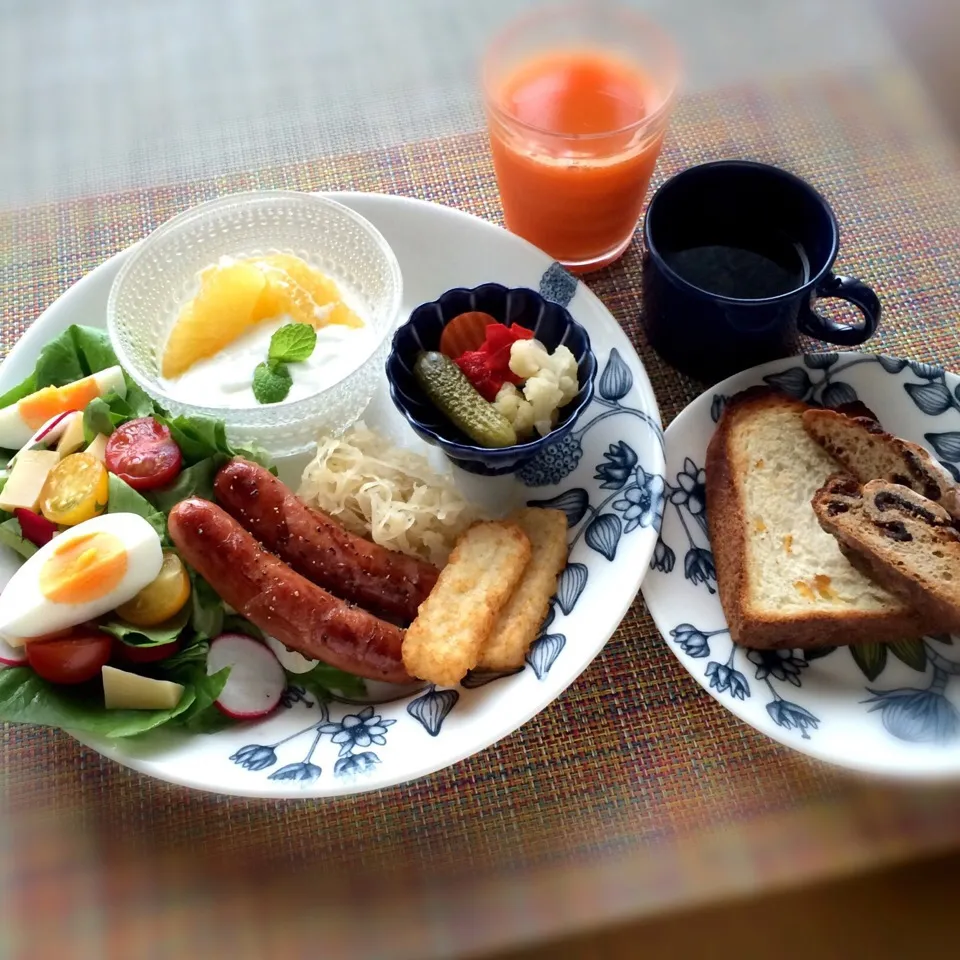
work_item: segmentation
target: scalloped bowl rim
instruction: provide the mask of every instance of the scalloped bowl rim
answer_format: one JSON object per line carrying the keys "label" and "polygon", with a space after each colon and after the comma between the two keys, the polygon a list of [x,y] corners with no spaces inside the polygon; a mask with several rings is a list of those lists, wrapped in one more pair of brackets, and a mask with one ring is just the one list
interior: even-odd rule
{"label": "scalloped bowl rim", "polygon": [[[122,265],[111,286],[106,309],[106,330],[119,363],[139,387],[154,399],[168,403],[190,414],[235,419],[235,415],[268,409],[272,411],[282,410],[292,415],[294,421],[309,419],[310,413],[305,408],[325,393],[357,376],[384,345],[395,331],[403,294],[402,273],[394,251],[378,229],[364,217],[343,204],[318,194],[286,190],[264,190],[233,193],[194,205],[165,221],[130,248],[131,256]],[[218,207],[242,206],[248,203],[283,199],[318,207],[334,208],[372,237],[382,251],[393,280],[393,294],[387,309],[392,318],[381,335],[375,339],[368,353],[356,367],[340,379],[302,397],[267,405],[213,406],[188,402],[171,396],[161,387],[146,378],[115,333],[118,298],[124,282],[142,257],[150,252],[153,242],[163,239],[186,224],[201,217],[205,212]]]}
{"label": "scalloped bowl rim", "polygon": [[[560,440],[575,424],[593,398],[597,363],[588,332],[563,305],[551,300],[529,287],[509,287],[492,281],[473,287],[452,287],[433,300],[423,302],[412,310],[408,319],[395,330],[386,364],[390,396],[398,410],[421,437],[430,438],[445,452],[457,455],[457,459],[477,460],[486,459],[508,460],[512,457],[532,457],[544,447]],[[586,363],[589,367],[589,375],[578,391],[575,403],[562,423],[546,435],[524,443],[501,447],[485,447],[447,439],[413,415],[408,409],[391,374],[392,362],[400,363],[397,353],[397,340],[403,330],[412,325],[414,315],[422,309],[440,305],[445,297],[459,293],[473,294],[481,287],[498,287],[507,292],[520,291],[531,294],[538,300],[559,310],[565,315],[568,325],[580,331],[585,341],[585,351],[577,366]]]}

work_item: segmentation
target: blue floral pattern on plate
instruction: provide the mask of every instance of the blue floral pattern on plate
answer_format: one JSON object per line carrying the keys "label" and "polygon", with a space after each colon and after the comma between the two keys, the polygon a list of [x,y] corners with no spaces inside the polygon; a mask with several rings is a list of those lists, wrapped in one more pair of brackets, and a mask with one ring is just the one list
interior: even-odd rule
{"label": "blue floral pattern on plate", "polygon": [[[414,724],[433,740],[443,735],[447,719],[460,707],[465,694],[529,671],[537,681],[544,682],[567,648],[567,633],[557,627],[574,613],[594,571],[600,574],[617,560],[623,539],[647,532],[652,538],[659,530],[668,496],[674,493],[662,474],[663,432],[656,414],[630,400],[636,395],[634,372],[616,347],[599,360],[595,397],[575,431],[547,448],[517,474],[526,504],[558,509],[566,513],[570,535],[570,561],[558,580],[558,588],[539,634],[526,655],[524,667],[508,671],[471,671],[456,690],[431,685],[401,700],[403,712],[386,719],[382,707],[388,702],[371,695],[370,702],[359,703],[333,694],[321,700],[292,681],[283,695],[283,706],[296,711],[317,710],[309,724],[274,741],[248,743],[233,752],[228,759],[243,769],[273,779],[311,786],[328,770],[334,778],[362,778],[379,764],[395,724]],[[539,285],[541,295],[567,306],[578,290],[578,281],[555,263],[544,273]],[[684,480],[677,489],[686,490],[688,509],[696,509],[697,492]],[[660,456],[655,463],[638,451],[653,448]],[[707,556],[697,559],[698,569],[713,568]],[[530,497],[534,488],[546,488],[542,497]],[[577,481],[562,486],[575,473]]]}
{"label": "blue floral pattern on plate", "polygon": [[[950,636],[940,635],[892,643],[806,650],[747,650],[732,644],[716,591],[716,577],[706,524],[704,459],[707,443],[731,396],[751,386],[767,384],[803,401],[830,407],[863,403],[888,431],[925,445],[954,477],[960,480],[960,378],[934,365],[884,356],[830,352],[779,361],[733,377],[699,397],[668,429],[666,513],[642,593],[664,637],[685,668],[721,703],[758,729],[799,749],[835,763],[889,773],[956,775],[960,768],[960,662]],[[834,739],[829,733],[843,718],[844,736]]]}

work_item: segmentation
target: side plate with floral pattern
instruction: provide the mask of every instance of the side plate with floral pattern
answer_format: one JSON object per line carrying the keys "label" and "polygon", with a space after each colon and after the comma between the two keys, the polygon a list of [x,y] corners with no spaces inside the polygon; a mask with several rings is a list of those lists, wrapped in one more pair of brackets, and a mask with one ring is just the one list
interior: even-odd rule
{"label": "side plate with floral pattern", "polygon": [[914,778],[948,778],[960,775],[960,641],[945,634],[916,641],[803,651],[752,651],[733,646],[716,590],[716,576],[706,524],[703,470],[707,445],[727,399],[750,386],[769,384],[801,400],[833,407],[860,399],[875,413],[887,431],[925,446],[960,481],[960,378],[936,366],[889,357],[854,353],[823,353],[780,360],[739,374],[706,391],[677,417],[666,432],[665,517],[642,593],[667,645],[696,680],[723,705],[758,730],[787,745],[822,760],[864,771]]}

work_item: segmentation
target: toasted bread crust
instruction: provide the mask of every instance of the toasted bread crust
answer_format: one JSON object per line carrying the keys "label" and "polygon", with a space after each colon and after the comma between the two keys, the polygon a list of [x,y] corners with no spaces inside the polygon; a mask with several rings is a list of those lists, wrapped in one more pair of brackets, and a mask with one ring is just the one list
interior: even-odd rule
{"label": "toasted bread crust", "polygon": [[747,548],[748,526],[743,507],[741,482],[732,467],[732,443],[738,423],[765,410],[792,408],[800,418],[811,407],[806,404],[766,387],[755,387],[735,396],[728,402],[707,450],[706,465],[707,521],[717,575],[719,596],[734,642],[744,646],[762,649],[810,647],[892,641],[923,636],[929,625],[913,610],[905,607],[900,611],[806,612],[791,619],[783,616],[771,617],[751,608],[747,572]]}
{"label": "toasted bread crust", "polygon": [[837,474],[829,479],[813,498],[814,511],[823,529],[836,537],[848,559],[889,590],[925,613],[931,621],[931,632],[960,632],[960,538],[947,511],[909,488],[882,481],[870,481],[861,490],[855,478]]}

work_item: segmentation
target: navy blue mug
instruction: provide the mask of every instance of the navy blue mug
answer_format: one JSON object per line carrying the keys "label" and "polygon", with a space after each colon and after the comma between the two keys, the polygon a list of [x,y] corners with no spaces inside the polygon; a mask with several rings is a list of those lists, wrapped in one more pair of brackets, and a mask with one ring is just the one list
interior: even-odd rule
{"label": "navy blue mug", "polygon": [[[662,184],[650,201],[644,222],[643,321],[650,344],[672,367],[709,383],[760,363],[797,353],[798,333],[846,347],[860,345],[875,333],[882,309],[875,293],[861,281],[831,272],[838,250],[839,232],[835,216],[824,198],[805,181],[779,168],[750,161],[717,161],[689,168]],[[840,323],[816,312],[815,300],[825,297],[841,298],[857,306],[862,316],[859,323]]]}

